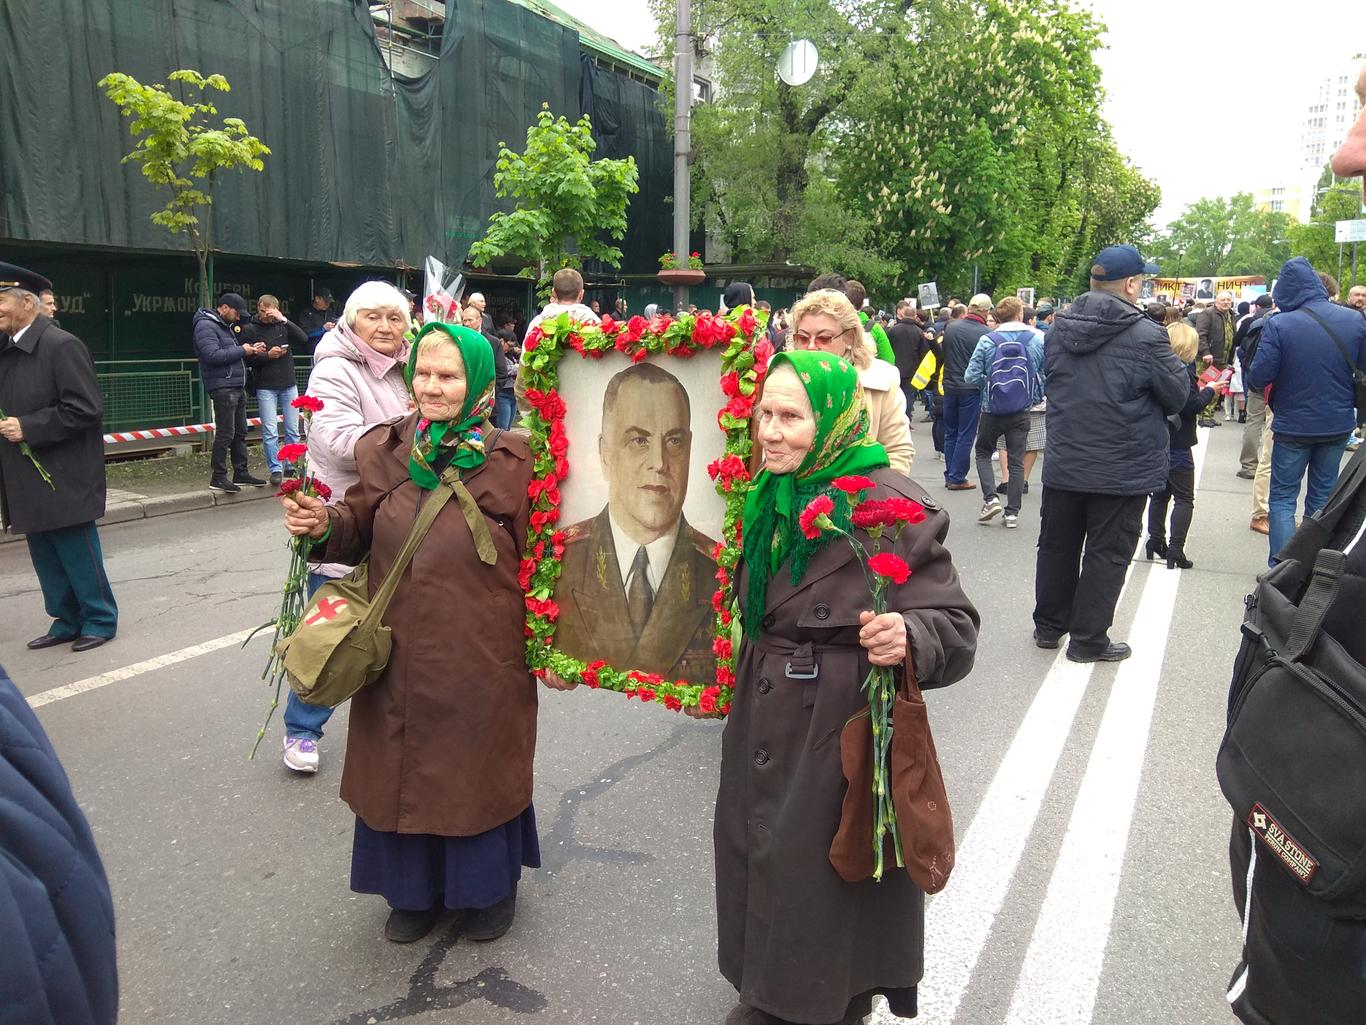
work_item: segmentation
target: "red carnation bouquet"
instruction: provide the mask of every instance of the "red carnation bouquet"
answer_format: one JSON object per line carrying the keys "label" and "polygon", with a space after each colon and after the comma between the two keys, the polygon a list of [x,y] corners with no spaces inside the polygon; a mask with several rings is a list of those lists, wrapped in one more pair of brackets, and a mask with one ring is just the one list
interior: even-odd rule
{"label": "red carnation bouquet", "polygon": [[[274,710],[278,707],[281,688],[285,675],[282,659],[277,650],[278,643],[297,629],[307,603],[308,558],[314,541],[306,535],[289,538],[291,557],[279,608],[274,619],[253,631],[252,636],[268,627],[273,628],[271,648],[262,679],[274,684],[274,694],[266,719],[259,731],[251,752],[252,758],[265,734]],[[278,457],[281,463],[293,464],[295,476],[285,479],[276,493],[277,497],[302,494],[328,501],[332,496],[332,489],[309,471],[307,444],[289,444],[279,448]],[[300,412],[305,442],[312,416],[324,408],[323,400],[303,394],[292,400],[291,405]]]}
{"label": "red carnation bouquet", "polygon": [[[851,544],[864,572],[875,616],[886,612],[888,584],[903,584],[912,573],[908,564],[894,553],[880,551],[882,539],[889,532],[894,540],[906,526],[926,520],[923,505],[902,497],[862,500],[863,493],[875,487],[872,480],[861,475],[836,478],[832,485],[847,496],[852,526],[863,530],[874,541],[871,553],[852,532],[841,529],[829,518],[835,503],[829,495],[817,495],[799,515],[799,524],[807,539],[814,539],[824,532],[839,534]],[[868,698],[873,739],[873,825],[874,879],[880,881],[884,870],[883,843],[888,832],[892,835],[897,867],[904,867],[904,858],[889,778],[893,706],[897,684],[892,667],[873,665],[862,687]]]}

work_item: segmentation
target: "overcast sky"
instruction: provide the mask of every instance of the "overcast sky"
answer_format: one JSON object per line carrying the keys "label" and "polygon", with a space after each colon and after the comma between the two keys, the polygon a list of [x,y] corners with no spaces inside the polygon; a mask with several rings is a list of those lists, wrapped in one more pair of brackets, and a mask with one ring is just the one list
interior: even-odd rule
{"label": "overcast sky", "polygon": [[[1186,0],[1180,3],[1142,4],[1127,0],[1085,0],[1108,25],[1107,48],[1098,54],[1107,93],[1105,110],[1121,150],[1162,187],[1163,202],[1156,219],[1162,225],[1196,199],[1278,185],[1298,153],[1301,116],[1319,78],[1332,66],[1366,49],[1366,2],[1359,0]],[[655,41],[656,29],[645,0],[556,0],[559,6],[633,50],[647,50]]]}

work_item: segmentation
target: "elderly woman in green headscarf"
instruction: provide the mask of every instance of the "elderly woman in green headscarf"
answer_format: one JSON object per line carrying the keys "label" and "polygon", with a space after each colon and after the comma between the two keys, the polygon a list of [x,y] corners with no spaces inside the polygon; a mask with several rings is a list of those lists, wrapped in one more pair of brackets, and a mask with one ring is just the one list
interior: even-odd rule
{"label": "elderly woman in green headscarf", "polygon": [[[737,580],[744,631],[738,656],[736,692],[723,737],[721,776],[714,827],[720,967],[740,995],[727,1025],[857,1022],[870,1011],[872,996],[883,993],[896,1014],[913,1017],[923,965],[923,895],[903,870],[888,871],[881,881],[844,882],[829,860],[846,787],[841,761],[841,728],[868,702],[860,688],[871,667],[911,665],[922,688],[941,687],[965,677],[973,664],[979,618],[963,591],[945,546],[949,518],[920,487],[888,468],[887,452],[870,437],[857,370],[835,354],[791,350],[775,356],[753,415],[764,466],[756,476],[745,506],[743,562]],[[809,539],[801,529],[800,513],[818,495],[831,499],[830,518],[873,550],[868,534],[852,526],[849,499],[835,482],[847,476],[864,476],[873,482],[864,499],[910,499],[924,507],[925,519],[881,543],[911,567],[905,583],[888,585],[888,613],[874,616],[862,569],[845,539],[827,532]]]}
{"label": "elderly woman in green headscarf", "polygon": [[525,661],[524,600],[517,573],[529,523],[530,455],[524,439],[490,428],[495,376],[490,347],[480,333],[459,326],[428,324],[412,346],[406,373],[417,410],[373,427],[355,443],[358,482],[331,508],[310,497],[283,498],[289,532],[316,539],[315,558],[354,565],[367,558],[371,595],[384,580],[424,503],[457,471],[459,484],[419,546],[383,619],[392,632],[393,652],[383,676],[353,696],[341,793],[356,815],[350,888],[384,896],[391,909],[384,932],[394,942],[411,942],[428,933],[446,908],[464,915],[463,936],[476,940],[495,940],[512,925],[520,869],[539,866],[538,840],[531,797],[538,693]]}

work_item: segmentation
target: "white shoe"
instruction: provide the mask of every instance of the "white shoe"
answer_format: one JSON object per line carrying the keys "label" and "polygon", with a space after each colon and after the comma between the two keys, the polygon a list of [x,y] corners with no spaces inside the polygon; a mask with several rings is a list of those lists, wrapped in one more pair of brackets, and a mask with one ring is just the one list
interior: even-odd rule
{"label": "white shoe", "polygon": [[978,517],[978,522],[985,524],[989,522],[1002,512],[1003,507],[999,500],[993,496],[993,497],[984,503]]}
{"label": "white shoe", "polygon": [[283,760],[286,766],[296,772],[312,774],[318,772],[319,758],[316,742],[306,738],[286,738],[284,742]]}
{"label": "white shoe", "polygon": [[1003,523],[1006,528],[1011,529],[1017,528],[1018,524],[1016,515],[1007,513],[1003,519]]}

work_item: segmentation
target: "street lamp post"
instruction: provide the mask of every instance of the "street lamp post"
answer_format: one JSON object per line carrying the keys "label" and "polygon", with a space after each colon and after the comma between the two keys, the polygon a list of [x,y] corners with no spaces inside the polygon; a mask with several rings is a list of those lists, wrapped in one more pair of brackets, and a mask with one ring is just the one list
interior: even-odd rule
{"label": "street lamp post", "polygon": [[[689,252],[690,204],[690,112],[692,97],[693,63],[693,46],[691,28],[691,0],[677,0],[675,43],[675,86],[673,247],[680,266],[687,266],[686,259]],[[689,300],[689,286],[677,282],[674,286],[674,307],[676,312],[687,309]]]}

